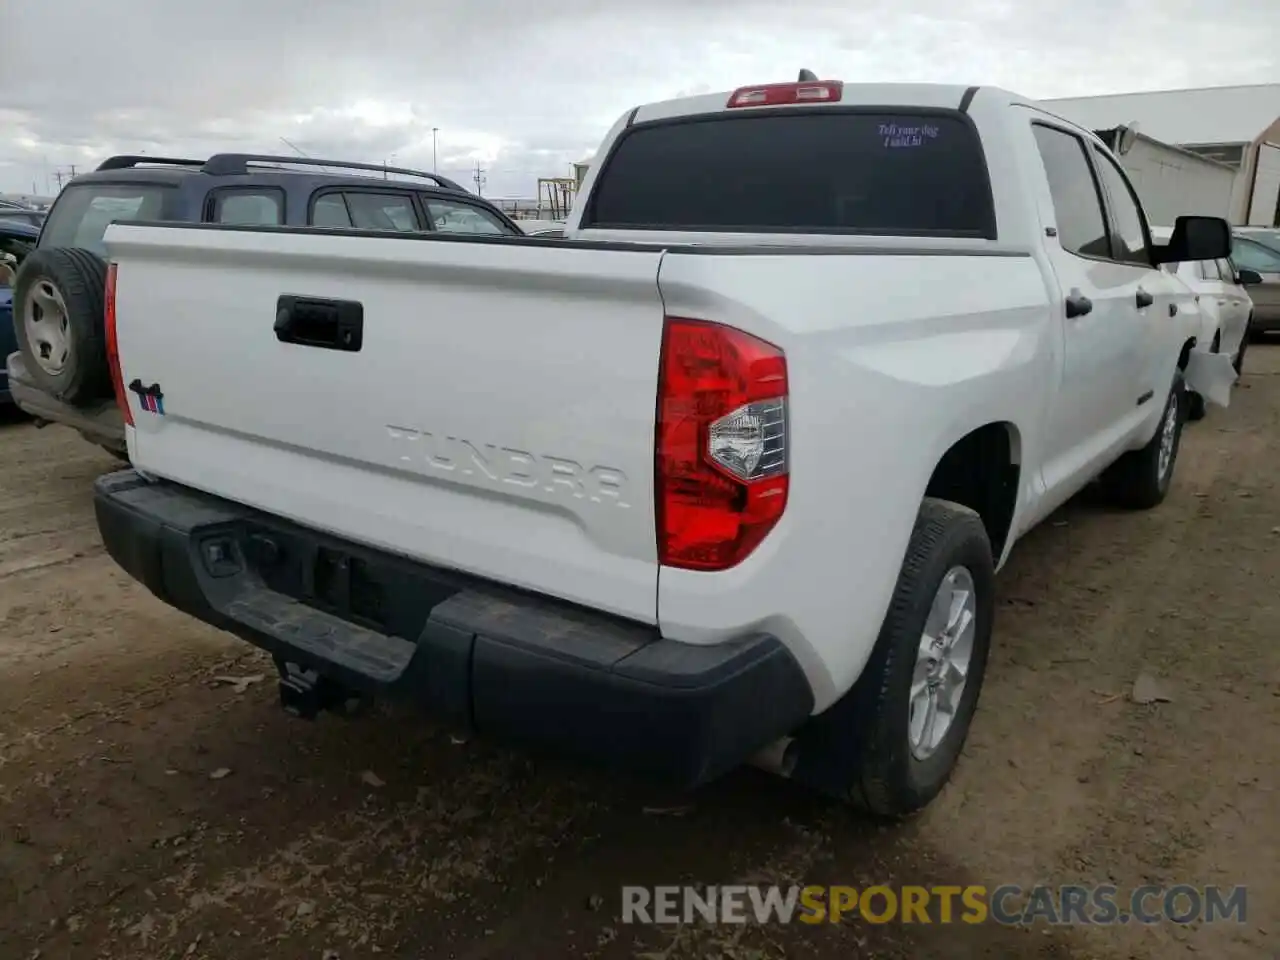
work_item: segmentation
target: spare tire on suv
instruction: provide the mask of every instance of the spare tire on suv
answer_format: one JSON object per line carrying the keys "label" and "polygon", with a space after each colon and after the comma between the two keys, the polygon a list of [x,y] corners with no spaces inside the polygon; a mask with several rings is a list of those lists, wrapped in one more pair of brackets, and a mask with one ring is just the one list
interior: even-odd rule
{"label": "spare tire on suv", "polygon": [[30,378],[43,390],[64,401],[81,407],[110,396],[111,388],[104,333],[105,261],[90,250],[62,247],[35,250],[22,264],[14,284],[13,309],[15,336]]}

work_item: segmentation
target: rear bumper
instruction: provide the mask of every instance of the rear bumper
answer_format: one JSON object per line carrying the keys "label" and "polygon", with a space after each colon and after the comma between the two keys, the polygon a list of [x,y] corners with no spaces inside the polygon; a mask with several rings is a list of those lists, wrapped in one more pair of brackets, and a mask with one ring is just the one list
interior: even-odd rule
{"label": "rear bumper", "polygon": [[122,453],[128,453],[123,420],[115,401],[105,401],[82,408],[64,402],[43,391],[31,381],[20,351],[8,354],[6,369],[9,391],[15,404],[26,413],[41,420],[63,424],[77,430],[88,440]]}
{"label": "rear bumper", "polygon": [[432,711],[485,733],[689,786],[722,774],[802,725],[813,708],[812,692],[797,662],[775,637],[760,634],[716,645],[693,645],[662,639],[652,627],[516,591],[355,545],[187,488],[148,481],[130,469],[102,477],[95,483],[95,510],[104,545],[118,564],[168,604],[305,668],[314,669],[356,690],[416,701]]}

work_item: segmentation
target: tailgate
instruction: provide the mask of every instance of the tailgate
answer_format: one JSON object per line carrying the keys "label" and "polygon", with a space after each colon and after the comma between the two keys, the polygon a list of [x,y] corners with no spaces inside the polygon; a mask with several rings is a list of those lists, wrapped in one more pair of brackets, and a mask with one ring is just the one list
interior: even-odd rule
{"label": "tailgate", "polygon": [[[134,419],[130,450],[135,468],[372,546],[654,623],[657,579],[653,499],[655,406],[663,311],[656,280],[662,251],[297,232],[115,225],[106,234],[111,259],[117,262],[117,328],[124,383],[161,392],[161,403],[129,393]],[[283,342],[276,330],[281,297],[304,298],[285,313]]]}

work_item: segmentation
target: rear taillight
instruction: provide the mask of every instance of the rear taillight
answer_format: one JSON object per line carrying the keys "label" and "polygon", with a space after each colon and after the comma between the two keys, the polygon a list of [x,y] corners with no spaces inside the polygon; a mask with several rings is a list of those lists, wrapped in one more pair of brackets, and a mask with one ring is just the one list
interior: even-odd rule
{"label": "rear taillight", "polygon": [[109,263],[106,274],[104,327],[107,357],[114,393],[125,423],[132,427],[134,423],[123,379],[123,373],[119,357],[117,336],[116,301],[117,275],[117,264]]}
{"label": "rear taillight", "polygon": [[738,88],[729,98],[725,108],[771,106],[810,103],[830,103],[842,101],[843,81],[807,81],[769,84]]}
{"label": "rear taillight", "polygon": [[723,570],[738,564],[754,550],[782,516],[787,500],[789,474],[787,409],[788,387],[786,359],[780,348],[736,329],[704,321],[669,317],[665,319],[659,380],[656,450],[656,521],[660,564],[695,570]]}

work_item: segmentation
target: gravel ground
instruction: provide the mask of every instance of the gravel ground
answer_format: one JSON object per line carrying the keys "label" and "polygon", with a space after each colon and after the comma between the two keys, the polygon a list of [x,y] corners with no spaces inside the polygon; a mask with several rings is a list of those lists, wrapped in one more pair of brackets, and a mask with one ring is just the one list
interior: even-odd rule
{"label": "gravel ground", "polygon": [[[382,707],[361,720],[294,721],[278,710],[271,665],[249,647],[165,607],[121,573],[101,549],[91,511],[90,482],[115,462],[61,427],[40,431],[16,418],[0,426],[0,948],[4,960],[43,958],[541,958],[977,958],[1274,958],[1280,956],[1280,588],[1280,443],[1280,347],[1256,346],[1231,408],[1188,427],[1170,500],[1151,514],[1123,514],[1075,501],[1020,544],[1002,578],[994,657],[967,752],[950,789],[923,815],[904,827],[878,827],[757,771],[744,770],[689,796],[675,796],[454,734],[405,709]],[[647,927],[619,923],[621,884],[740,882],[983,883],[1249,884],[1247,923],[1074,928],[881,924]],[[1163,683],[1170,701],[1138,705],[1129,694],[1144,669]]]}

